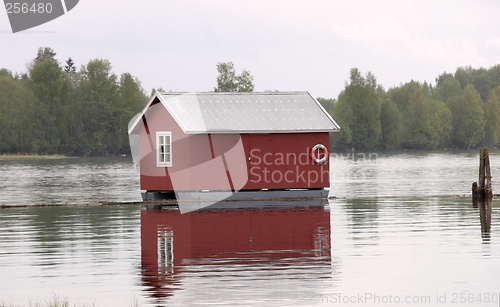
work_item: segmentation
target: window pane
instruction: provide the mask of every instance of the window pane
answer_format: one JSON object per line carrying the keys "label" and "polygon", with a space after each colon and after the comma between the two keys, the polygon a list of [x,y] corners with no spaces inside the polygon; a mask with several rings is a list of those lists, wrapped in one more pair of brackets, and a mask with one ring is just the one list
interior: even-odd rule
{"label": "window pane", "polygon": [[171,159],[172,141],[171,132],[158,132],[157,135],[157,162],[159,167],[162,167],[171,166]]}

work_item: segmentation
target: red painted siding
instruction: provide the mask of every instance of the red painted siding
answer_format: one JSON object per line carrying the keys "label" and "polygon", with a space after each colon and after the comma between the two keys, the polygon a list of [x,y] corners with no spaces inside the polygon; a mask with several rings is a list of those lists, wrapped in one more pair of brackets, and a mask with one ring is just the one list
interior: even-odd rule
{"label": "red painted siding", "polygon": [[324,144],[328,149],[329,143],[329,138],[328,133],[296,133],[292,134],[268,134],[242,135],[246,156],[250,158],[247,165],[249,174],[248,182],[243,189],[266,189],[309,188],[320,188],[329,187],[329,160],[324,164],[318,164],[313,161],[310,152],[313,146],[317,144]]}
{"label": "red painted siding", "polygon": [[[250,190],[273,189],[316,188],[329,187],[329,159],[323,164],[318,164],[313,161],[310,152],[312,147],[317,144],[322,144],[329,148],[329,138],[328,133],[253,134],[212,134],[186,135],[171,116],[161,104],[155,104],[146,114],[145,118],[150,134],[142,126],[140,132],[140,155],[141,190],[154,191],[188,191],[211,190]],[[156,167],[156,135],[156,131],[172,131],[172,167]]]}

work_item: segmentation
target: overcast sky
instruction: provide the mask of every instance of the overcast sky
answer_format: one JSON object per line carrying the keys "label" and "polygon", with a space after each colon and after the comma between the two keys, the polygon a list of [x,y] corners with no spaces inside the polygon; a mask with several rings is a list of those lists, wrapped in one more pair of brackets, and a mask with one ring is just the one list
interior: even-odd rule
{"label": "overcast sky", "polygon": [[211,91],[216,85],[216,63],[233,61],[238,74],[243,69],[249,70],[254,77],[255,90],[308,91],[317,97],[336,98],[345,85],[351,68],[358,67],[363,73],[371,71],[386,89],[413,80],[435,83],[435,78],[443,72],[454,72],[458,66],[489,67],[500,63],[500,1],[461,1],[307,1],[233,0],[229,1],[189,0],[176,1],[130,0],[81,0],[76,7],[63,16],[30,30],[12,34],[5,8],[0,11],[0,68],[6,68],[14,72],[27,72],[26,64],[35,57],[38,48],[44,46],[52,47],[57,54],[56,58],[62,63],[70,56],[79,67],[97,58],[110,60],[116,75],[127,72],[137,77],[149,95],[152,87],[175,91]]}

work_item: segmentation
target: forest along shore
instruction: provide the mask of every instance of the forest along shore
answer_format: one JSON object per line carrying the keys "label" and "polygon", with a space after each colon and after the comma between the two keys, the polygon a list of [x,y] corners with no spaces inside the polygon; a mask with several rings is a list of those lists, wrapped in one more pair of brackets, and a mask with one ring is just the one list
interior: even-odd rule
{"label": "forest along shore", "polygon": [[[0,67],[0,154],[32,153],[37,154],[61,154],[71,156],[112,156],[130,153],[127,124],[144,106],[155,89],[148,95],[137,78],[129,73],[114,74],[109,60],[95,59],[80,67],[70,58],[62,64],[57,61],[55,51],[49,47],[39,48],[36,58],[29,63],[27,72],[15,73]],[[342,128],[340,132],[331,134],[331,149],[347,151],[462,150],[484,147],[492,148],[500,144],[500,64],[487,68],[458,67],[454,73],[444,72],[429,82],[411,81],[386,89],[381,86],[372,72],[362,73],[356,68],[352,68],[344,88],[336,98],[316,98]],[[232,88],[220,83],[230,77],[235,78],[234,65],[230,62],[217,64],[219,74],[215,91],[254,91],[253,77],[245,69],[238,78],[247,77],[249,82],[245,88]]]}

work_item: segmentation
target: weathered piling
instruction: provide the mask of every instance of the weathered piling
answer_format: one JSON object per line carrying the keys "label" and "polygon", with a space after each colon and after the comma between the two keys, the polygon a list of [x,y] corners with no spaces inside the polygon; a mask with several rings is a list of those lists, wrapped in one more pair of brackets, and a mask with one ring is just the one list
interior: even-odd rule
{"label": "weathered piling", "polygon": [[488,149],[486,148],[481,148],[480,151],[479,181],[472,184],[472,191],[473,201],[489,199],[493,198],[491,179],[492,178],[490,170],[490,165]]}

